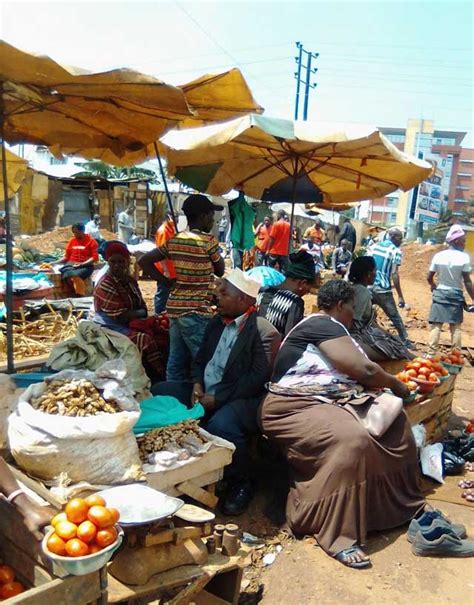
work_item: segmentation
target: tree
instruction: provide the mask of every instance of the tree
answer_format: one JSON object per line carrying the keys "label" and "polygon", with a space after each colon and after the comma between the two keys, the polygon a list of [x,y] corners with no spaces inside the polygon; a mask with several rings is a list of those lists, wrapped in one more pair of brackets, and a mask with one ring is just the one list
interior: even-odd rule
{"label": "tree", "polygon": [[138,166],[130,167],[115,167],[98,160],[78,163],[75,164],[83,169],[72,176],[78,178],[83,178],[94,177],[98,178],[123,180],[130,179],[139,179],[148,180],[154,183],[158,183],[159,182],[157,174],[152,170]]}

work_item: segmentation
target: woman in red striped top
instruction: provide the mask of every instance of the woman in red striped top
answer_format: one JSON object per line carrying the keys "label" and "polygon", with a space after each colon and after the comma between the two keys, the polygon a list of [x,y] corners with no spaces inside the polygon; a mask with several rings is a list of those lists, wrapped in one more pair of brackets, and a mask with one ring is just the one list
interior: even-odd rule
{"label": "woman in red striped top", "polygon": [[69,240],[65,250],[64,257],[60,259],[59,264],[64,264],[60,271],[64,280],[71,286],[77,296],[85,296],[86,292],[86,287],[85,280],[92,275],[94,268],[94,263],[98,261],[98,244],[93,238],[85,233],[85,226],[80,223],[72,225],[72,232],[74,237]]}

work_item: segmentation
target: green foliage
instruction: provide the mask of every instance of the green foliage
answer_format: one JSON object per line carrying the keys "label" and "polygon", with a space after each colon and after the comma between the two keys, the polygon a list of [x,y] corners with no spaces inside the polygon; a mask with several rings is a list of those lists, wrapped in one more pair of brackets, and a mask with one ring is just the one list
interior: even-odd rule
{"label": "green foliage", "polygon": [[131,179],[139,179],[148,180],[154,183],[158,183],[159,182],[157,174],[152,170],[136,166],[132,167],[117,167],[109,165],[101,161],[96,160],[90,161],[78,163],[76,165],[81,167],[82,171],[72,175],[77,178],[87,178],[92,176],[97,178],[122,180]]}

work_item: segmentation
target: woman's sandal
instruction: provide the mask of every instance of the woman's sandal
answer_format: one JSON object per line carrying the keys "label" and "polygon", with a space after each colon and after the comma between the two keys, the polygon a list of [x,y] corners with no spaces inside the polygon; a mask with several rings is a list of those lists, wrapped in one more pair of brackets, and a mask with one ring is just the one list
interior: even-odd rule
{"label": "woman's sandal", "polygon": [[352,562],[349,560],[352,556],[359,555],[366,556],[365,554],[359,547],[355,546],[338,552],[335,556],[336,560],[348,567],[357,569],[366,568],[372,565],[370,559],[360,561],[356,561]]}
{"label": "woman's sandal", "polygon": [[463,479],[458,482],[458,486],[463,489],[469,489],[474,488],[474,480],[467,479]]}

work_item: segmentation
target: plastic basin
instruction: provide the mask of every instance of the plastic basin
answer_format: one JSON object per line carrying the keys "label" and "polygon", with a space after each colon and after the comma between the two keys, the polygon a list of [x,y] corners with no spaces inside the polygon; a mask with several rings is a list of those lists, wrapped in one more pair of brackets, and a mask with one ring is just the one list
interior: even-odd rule
{"label": "plastic basin", "polygon": [[435,388],[441,384],[442,383],[438,380],[435,382],[433,382],[416,378],[412,378],[413,382],[415,382],[418,386],[420,395],[421,394],[427,394],[433,392]]}
{"label": "plastic basin", "polygon": [[442,365],[448,370],[450,374],[456,374],[460,373],[464,366],[460,365],[452,364],[447,362],[441,361]]}
{"label": "plastic basin", "polygon": [[90,555],[79,557],[66,557],[55,554],[49,551],[47,547],[47,542],[49,538],[54,532],[54,527],[49,531],[43,539],[42,543],[42,547],[44,554],[58,565],[69,575],[80,576],[89,574],[99,570],[106,565],[114,553],[120,546],[123,540],[123,530],[116,524],[118,536],[116,541],[112,544],[98,552]]}
{"label": "plastic basin", "polygon": [[419,392],[419,387],[418,387],[413,391],[411,391],[409,396],[408,397],[403,399],[403,403],[406,405],[413,402],[418,394]]}

